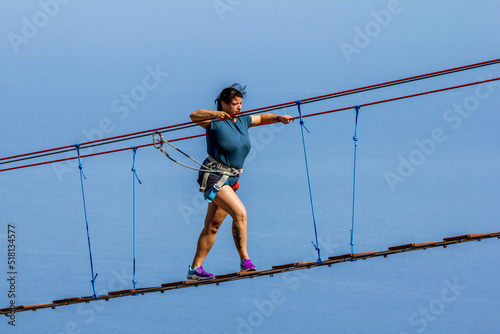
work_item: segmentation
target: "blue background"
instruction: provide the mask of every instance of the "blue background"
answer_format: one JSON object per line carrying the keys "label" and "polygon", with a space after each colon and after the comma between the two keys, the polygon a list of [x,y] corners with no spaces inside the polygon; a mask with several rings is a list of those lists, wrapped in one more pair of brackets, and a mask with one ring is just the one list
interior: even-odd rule
{"label": "blue background", "polygon": [[[0,157],[4,157],[189,121],[189,113],[200,108],[211,109],[219,90],[235,82],[247,85],[246,110],[498,58],[499,1],[392,1],[227,1],[100,1],[52,0],[26,1],[2,0],[0,7],[0,114]],[[500,243],[493,239],[332,266],[222,284],[16,314],[16,327],[9,326],[7,318],[0,318],[1,331],[25,333],[272,333],[276,332],[383,333],[498,333],[500,303],[498,257]],[[462,234],[499,231],[499,118],[500,84],[494,83],[361,108],[359,123],[355,241],[355,252],[374,251],[405,243],[431,241]],[[90,269],[77,161],[60,163],[0,173],[0,266],[7,277],[7,225],[17,226],[17,305],[34,304],[71,297],[91,295]],[[314,239],[299,123],[252,128],[253,149],[247,160],[239,194],[248,211],[249,253],[259,270],[286,263],[315,259]],[[137,186],[137,280],[140,288],[184,279],[203,223],[206,206],[197,190],[196,172],[177,166],[151,147],[138,150],[136,168],[143,185]],[[88,214],[98,294],[132,287],[132,151],[83,159]],[[322,258],[350,252],[352,193],[354,110],[305,119],[310,132],[306,137]],[[302,106],[303,113],[314,113],[500,76],[497,65]],[[228,218],[203,267],[218,275],[239,270]],[[177,142],[180,148],[201,161],[205,156],[205,138]],[[8,281],[0,279],[0,307],[8,307]],[[203,133],[199,127],[168,134],[167,139]],[[109,149],[150,143],[150,137],[105,147]],[[280,111],[297,117],[295,107]],[[389,173],[400,176],[397,182],[388,182]]]}

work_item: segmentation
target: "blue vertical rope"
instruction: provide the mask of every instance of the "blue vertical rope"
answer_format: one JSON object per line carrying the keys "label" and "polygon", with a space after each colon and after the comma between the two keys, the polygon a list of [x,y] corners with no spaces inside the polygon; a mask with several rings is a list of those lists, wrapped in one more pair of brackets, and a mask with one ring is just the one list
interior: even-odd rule
{"label": "blue vertical rope", "polygon": [[313,199],[311,187],[310,177],[308,164],[307,153],[304,134],[304,128],[309,134],[310,132],[305,125],[303,120],[300,107],[301,101],[297,100],[295,102],[298,108],[299,115],[301,128],[302,139],[304,151],[306,171],[307,175],[308,184],[312,214],[313,222],[314,226],[315,238],[316,244],[312,240],[311,242],[317,251],[318,255],[317,263],[322,263],[319,245],[317,231],[315,216],[314,209]]}
{"label": "blue vertical rope", "polygon": [[135,202],[136,185],[135,178],[140,183],[138,184],[142,184],[140,180],[137,175],[135,166],[137,147],[132,147],[133,153],[133,163],[131,171],[133,172],[133,176],[132,174],[133,180],[133,279],[132,281],[134,290],[136,287],[137,282],[136,277],[136,200]]}
{"label": "blue vertical rope", "polygon": [[352,226],[350,232],[351,238],[350,242],[351,248],[351,254],[354,254],[354,233],[355,211],[355,201],[356,179],[356,174],[357,152],[357,145],[358,139],[357,135],[358,125],[358,120],[360,105],[355,105],[357,106],[354,106],[356,112],[355,121],[355,129],[353,138],[354,144],[354,160],[353,183],[353,191],[352,218]]}
{"label": "blue vertical rope", "polygon": [[87,235],[89,251],[90,262],[91,270],[91,280],[93,291],[93,299],[97,299],[97,296],[95,288],[95,281],[98,273],[94,274],[93,262],[91,250],[91,246],[89,229],[88,220],[85,197],[83,179],[86,177],[83,171],[83,166],[81,162],[80,151],[80,144],[75,144],[78,156],[79,167],[80,173],[81,187],[82,191],[83,203],[85,218]]}

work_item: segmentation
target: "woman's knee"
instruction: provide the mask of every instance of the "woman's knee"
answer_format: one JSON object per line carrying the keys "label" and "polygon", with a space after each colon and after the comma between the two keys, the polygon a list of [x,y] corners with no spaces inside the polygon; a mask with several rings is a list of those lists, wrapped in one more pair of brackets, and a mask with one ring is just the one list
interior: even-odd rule
{"label": "woman's knee", "polygon": [[238,208],[238,209],[234,211],[233,218],[234,221],[241,222],[246,222],[247,218],[247,213],[245,208],[243,206],[242,208]]}
{"label": "woman's knee", "polygon": [[222,223],[222,220],[214,218],[214,219],[211,220],[207,227],[208,232],[215,234],[217,233]]}

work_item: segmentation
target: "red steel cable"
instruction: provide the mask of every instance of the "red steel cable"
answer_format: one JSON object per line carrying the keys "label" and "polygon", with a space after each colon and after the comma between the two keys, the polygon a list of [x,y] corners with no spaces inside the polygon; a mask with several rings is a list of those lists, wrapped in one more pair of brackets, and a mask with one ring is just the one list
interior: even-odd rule
{"label": "red steel cable", "polygon": [[[47,164],[67,161],[71,160],[78,159],[78,155],[74,157],[71,157],[43,162],[20,166],[3,169],[0,170],[0,172],[8,171],[13,170],[30,167],[43,165]],[[101,155],[129,150],[130,150],[134,147],[128,147],[112,150],[89,154],[85,155],[81,155],[81,158],[90,157]],[[185,137],[169,140],[169,142],[179,141],[199,137],[205,136],[205,134],[196,135]],[[146,144],[135,146],[137,148],[142,148],[154,145],[151,142],[150,144]]]}
{"label": "red steel cable", "polygon": [[[301,100],[302,104],[309,103],[332,98],[366,91],[428,78],[457,72],[480,67],[492,65],[500,63],[500,58],[463,66],[448,69],[406,78],[373,85],[366,86],[349,90],[309,98]],[[88,148],[94,146],[107,144],[125,140],[133,139],[144,136],[155,131],[175,130],[195,126],[195,122],[187,122],[155,129],[148,130],[96,140],[80,143],[80,148]],[[29,156],[35,156],[31,158],[36,158],[48,155],[67,152],[72,150],[73,145],[66,146],[6,157],[0,159],[0,161],[6,160],[19,159],[12,161],[7,161],[0,164],[15,162],[21,160],[25,160],[20,158],[30,159]],[[253,114],[294,106],[295,102],[284,103],[263,107],[242,112],[241,114]]]}
{"label": "red steel cable", "polygon": [[[362,104],[358,106],[363,107],[375,105],[388,102],[391,102],[404,99],[421,96],[439,92],[471,86],[485,83],[500,80],[500,77],[496,77],[498,78],[489,79],[481,81],[465,84],[433,90],[414,94],[383,100]],[[351,107],[347,107],[326,111],[304,115],[301,117],[308,117],[321,115],[335,112],[340,111],[351,109],[354,107],[352,105]],[[296,117],[292,119],[297,119],[300,117]]]}
{"label": "red steel cable", "polygon": [[[360,107],[370,106],[415,97],[461,88],[500,80],[500,76],[496,78],[490,79],[444,88],[398,97],[362,104],[360,104]],[[76,159],[78,157],[70,157],[67,158],[55,160],[20,166],[3,169],[0,169],[0,172],[30,167]],[[321,112],[303,115],[302,118],[321,115],[341,111],[352,109],[354,107],[350,106]],[[101,152],[85,155],[80,156],[83,157],[89,157],[133,149],[132,147],[124,148]],[[199,134],[170,140],[170,142],[179,141],[194,138],[205,136],[205,134]],[[135,147],[140,148],[150,146],[154,144],[143,144]],[[260,124],[263,125],[276,123],[276,121]],[[300,117],[294,117],[292,120],[298,119]]]}

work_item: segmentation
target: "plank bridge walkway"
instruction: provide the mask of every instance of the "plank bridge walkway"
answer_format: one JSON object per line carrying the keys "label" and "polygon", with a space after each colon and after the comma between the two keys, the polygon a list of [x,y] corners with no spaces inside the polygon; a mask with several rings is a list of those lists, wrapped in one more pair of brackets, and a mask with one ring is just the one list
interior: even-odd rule
{"label": "plank bridge walkway", "polygon": [[217,275],[214,279],[206,280],[196,280],[180,281],[162,284],[160,287],[153,287],[112,291],[105,295],[101,295],[96,298],[92,296],[67,298],[68,299],[55,300],[49,303],[28,305],[24,305],[0,309],[0,314],[8,315],[19,312],[49,308],[54,309],[61,306],[83,303],[101,300],[109,301],[111,299],[134,295],[143,295],[147,293],[158,292],[164,293],[165,291],[169,290],[213,284],[219,285],[219,283],[263,276],[271,276],[289,271],[308,269],[314,267],[326,266],[330,267],[334,264],[383,256],[386,257],[393,254],[438,247],[442,247],[446,248],[448,245],[472,241],[479,241],[483,239],[496,238],[500,239],[500,232],[494,232],[490,233],[471,234],[445,238],[441,241],[414,243],[390,247],[386,250],[370,252],[339,255],[330,257],[321,263],[317,263],[316,261],[291,263],[274,266],[270,269],[248,272],[237,272],[221,275]]}

